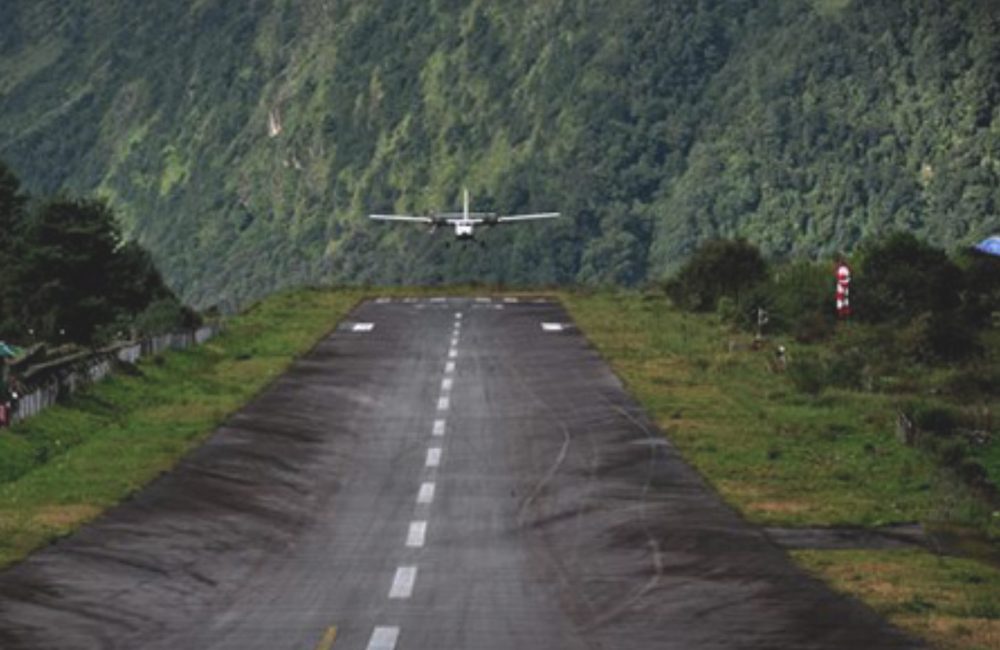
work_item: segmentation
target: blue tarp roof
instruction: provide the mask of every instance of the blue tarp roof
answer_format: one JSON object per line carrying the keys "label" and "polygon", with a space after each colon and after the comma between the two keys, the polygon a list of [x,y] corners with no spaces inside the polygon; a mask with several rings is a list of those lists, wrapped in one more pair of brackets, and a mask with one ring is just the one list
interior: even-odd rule
{"label": "blue tarp roof", "polygon": [[997,256],[1000,256],[1000,236],[994,236],[984,240],[975,246],[976,249],[985,253]]}

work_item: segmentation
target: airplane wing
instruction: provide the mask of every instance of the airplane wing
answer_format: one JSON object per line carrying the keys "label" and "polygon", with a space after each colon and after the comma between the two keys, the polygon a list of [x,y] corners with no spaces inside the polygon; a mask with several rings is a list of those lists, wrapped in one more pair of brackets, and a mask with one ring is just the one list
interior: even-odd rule
{"label": "airplane wing", "polygon": [[561,214],[557,212],[553,212],[551,213],[543,213],[518,215],[502,216],[496,218],[496,223],[504,223],[522,221],[557,218]]}
{"label": "airplane wing", "polygon": [[433,224],[437,221],[431,217],[421,216],[399,215],[370,214],[368,218],[375,220],[397,221],[412,222],[429,224]]}

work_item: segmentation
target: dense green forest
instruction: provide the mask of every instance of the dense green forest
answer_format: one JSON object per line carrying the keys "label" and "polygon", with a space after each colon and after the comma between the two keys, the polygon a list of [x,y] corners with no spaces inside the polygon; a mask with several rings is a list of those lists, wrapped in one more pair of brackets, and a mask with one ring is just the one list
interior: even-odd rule
{"label": "dense green forest", "polygon": [[[702,241],[717,237],[746,236],[770,258],[828,255],[886,230],[905,229],[952,250],[1000,230],[1000,15],[994,0],[625,0],[613,3],[576,0],[454,0],[350,2],[346,0],[153,0],[137,3],[120,0],[9,0],[0,5],[0,152],[35,193],[96,192],[117,209],[126,236],[148,247],[173,288],[198,305],[234,304],[283,286],[308,282],[462,282],[638,284],[673,272]],[[485,233],[486,249],[447,245],[448,236],[366,221],[368,210],[425,211],[457,207],[462,186],[468,184],[478,209],[563,211],[567,219]]]}

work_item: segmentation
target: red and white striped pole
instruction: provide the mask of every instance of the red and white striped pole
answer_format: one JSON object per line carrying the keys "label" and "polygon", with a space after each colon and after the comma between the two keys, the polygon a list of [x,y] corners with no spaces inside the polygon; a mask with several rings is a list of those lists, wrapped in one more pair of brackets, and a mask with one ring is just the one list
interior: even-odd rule
{"label": "red and white striped pole", "polygon": [[848,318],[851,314],[851,310],[849,300],[849,288],[851,280],[851,271],[847,264],[842,262],[838,266],[836,272],[837,277],[836,300],[837,313],[839,318],[844,319]]}

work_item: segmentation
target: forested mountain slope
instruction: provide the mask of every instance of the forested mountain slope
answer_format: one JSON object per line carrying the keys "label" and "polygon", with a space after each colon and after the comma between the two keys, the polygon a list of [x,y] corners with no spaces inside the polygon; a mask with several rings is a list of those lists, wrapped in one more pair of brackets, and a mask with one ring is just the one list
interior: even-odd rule
{"label": "forested mountain slope", "polygon": [[[626,0],[420,0],[185,0],[6,0],[0,4],[0,154],[36,193],[95,191],[110,198],[126,221],[124,230],[151,250],[172,285],[197,304],[240,300],[304,281],[421,282],[461,281],[635,283],[665,275],[701,240],[718,235],[745,234],[771,254],[822,254],[851,246],[866,234],[900,226],[954,248],[1000,228],[1000,10],[993,0]],[[417,229],[367,222],[368,210],[431,210],[456,208],[462,186],[469,185],[478,209],[562,209],[567,219],[486,233],[487,249],[448,245],[443,233],[432,238]]]}

